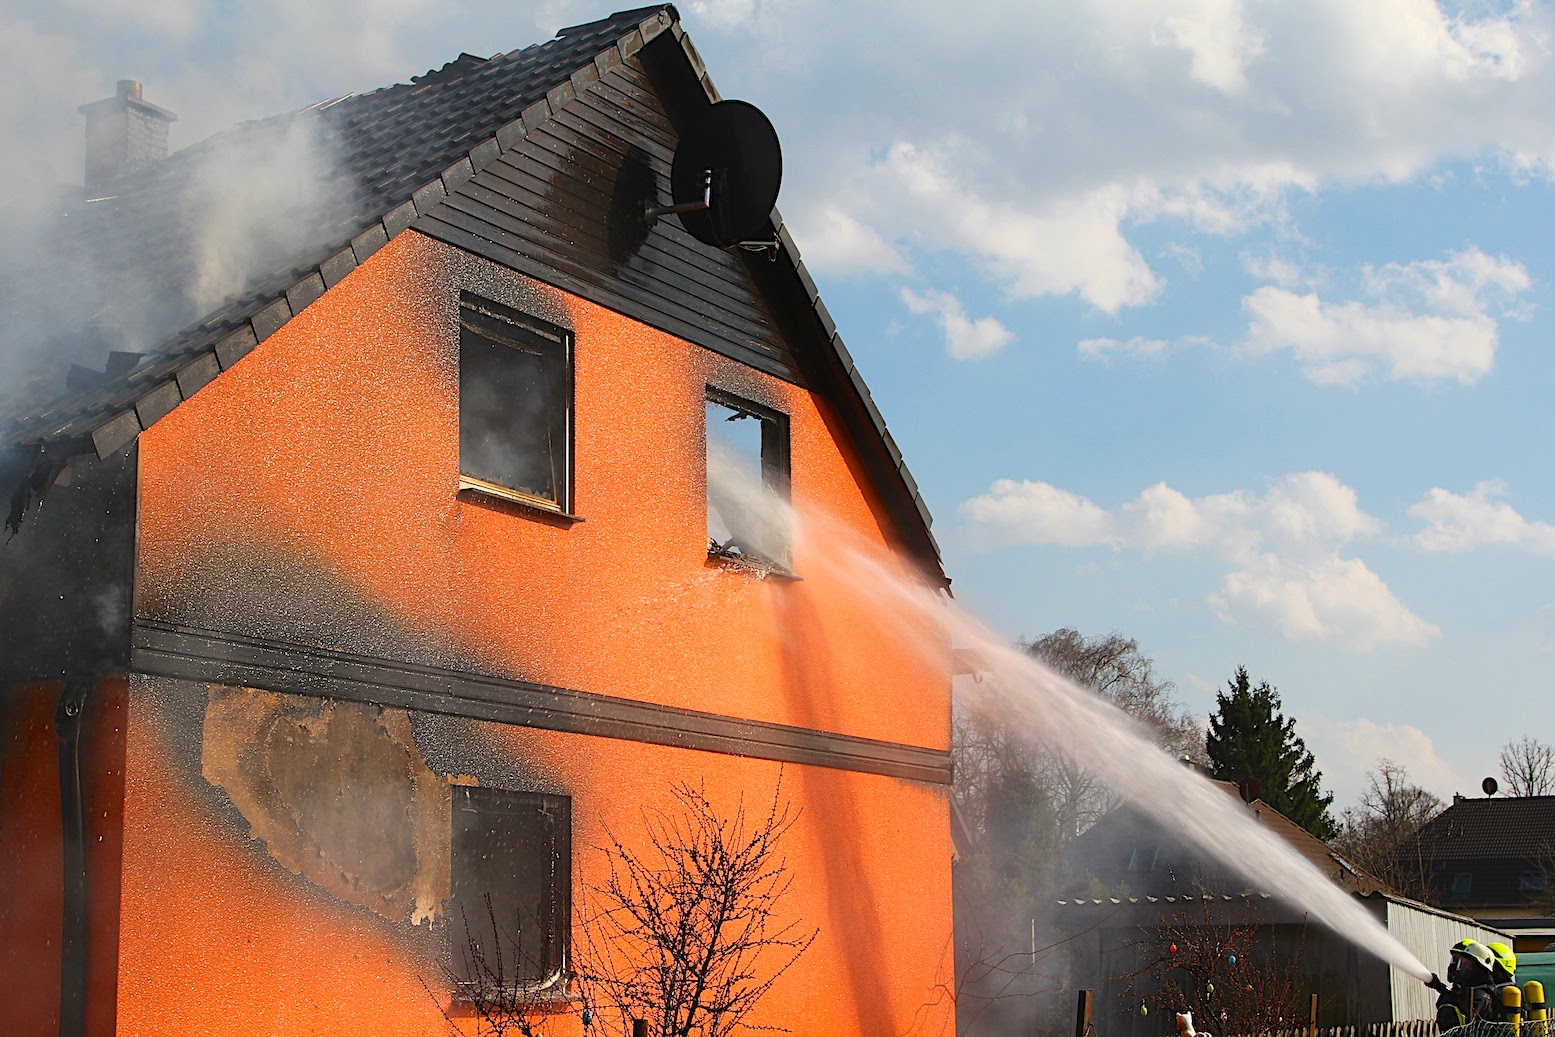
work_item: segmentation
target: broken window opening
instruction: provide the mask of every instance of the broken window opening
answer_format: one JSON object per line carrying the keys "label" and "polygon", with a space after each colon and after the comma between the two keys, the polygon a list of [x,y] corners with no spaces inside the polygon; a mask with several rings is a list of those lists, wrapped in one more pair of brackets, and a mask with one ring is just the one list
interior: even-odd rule
{"label": "broken window opening", "polygon": [[762,568],[786,573],[789,563],[789,526],[790,456],[788,415],[710,386],[706,394],[707,518],[708,554],[753,563]]}
{"label": "broken window opening", "polygon": [[461,293],[459,351],[460,487],[564,514],[571,510],[573,407],[573,338],[570,332],[507,307]]}
{"label": "broken window opening", "polygon": [[452,902],[447,913],[451,974],[475,996],[501,991],[522,991],[538,995],[565,993],[565,971],[569,962],[571,869],[570,798],[562,796],[512,791],[482,786],[454,786],[452,790],[451,879]]}

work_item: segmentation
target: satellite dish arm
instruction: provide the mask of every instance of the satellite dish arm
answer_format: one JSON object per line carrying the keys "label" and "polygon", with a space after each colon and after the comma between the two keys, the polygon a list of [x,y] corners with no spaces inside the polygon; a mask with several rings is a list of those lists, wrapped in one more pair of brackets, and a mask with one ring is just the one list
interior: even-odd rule
{"label": "satellite dish arm", "polygon": [[651,206],[646,209],[645,215],[648,220],[652,221],[666,215],[706,210],[712,207],[713,184],[715,177],[715,171],[711,169],[703,170],[703,195],[702,200],[667,206]]}

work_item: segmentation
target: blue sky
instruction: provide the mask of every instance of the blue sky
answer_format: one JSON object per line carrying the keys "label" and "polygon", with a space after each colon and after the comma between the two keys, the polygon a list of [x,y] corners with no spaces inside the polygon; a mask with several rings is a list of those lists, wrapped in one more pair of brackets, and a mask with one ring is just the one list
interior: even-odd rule
{"label": "blue sky", "polygon": [[[1359,795],[1365,768],[1388,755],[1439,796],[1475,791],[1503,743],[1525,731],[1554,742],[1547,703],[1555,676],[1555,437],[1551,227],[1555,225],[1555,11],[1549,4],[1410,0],[1119,0],[1109,3],[822,4],[816,0],[692,0],[679,10],[722,92],[767,110],[785,143],[785,187],[779,205],[930,504],[958,599],[1016,637],[1067,626],[1133,636],[1201,714],[1238,664],[1277,685],[1343,805]],[[513,50],[613,8],[568,0],[529,4],[413,0],[213,4],[184,0],[62,0],[0,7],[0,180],[12,197],[80,176],[79,104],[108,94],[119,77],[143,80],[147,99],[176,111],[175,148],[242,120],[401,80],[458,55]]]}

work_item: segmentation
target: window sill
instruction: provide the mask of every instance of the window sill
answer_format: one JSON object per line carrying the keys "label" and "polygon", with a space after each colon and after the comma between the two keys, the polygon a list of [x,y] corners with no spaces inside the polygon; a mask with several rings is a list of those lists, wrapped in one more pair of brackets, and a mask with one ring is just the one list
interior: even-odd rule
{"label": "window sill", "polygon": [[[538,1015],[556,1015],[581,1011],[584,1006],[583,998],[564,990],[545,990],[531,993],[508,1000],[508,995],[503,995],[504,1009],[520,1011],[531,1011]],[[449,1015],[464,1019],[476,1019],[482,1016],[475,999],[464,993],[454,993],[449,1006]]]}
{"label": "window sill", "polygon": [[[570,975],[554,973],[546,980],[527,982],[492,993],[492,999],[509,1008],[531,1009],[546,1014],[553,1014],[581,1008],[583,1004],[581,997],[573,988]],[[478,1014],[477,999],[468,992],[472,984],[462,983],[451,993],[450,1010],[459,1014],[473,1016]]]}
{"label": "window sill", "polygon": [[469,477],[461,476],[458,491],[459,498],[516,507],[527,513],[568,525],[586,520],[582,517],[568,512],[549,501]]}
{"label": "window sill", "polygon": [[799,576],[784,564],[759,558],[730,552],[709,539],[707,554],[708,565],[719,568],[726,568],[743,571],[759,578],[773,577],[794,582],[802,582],[803,578]]}

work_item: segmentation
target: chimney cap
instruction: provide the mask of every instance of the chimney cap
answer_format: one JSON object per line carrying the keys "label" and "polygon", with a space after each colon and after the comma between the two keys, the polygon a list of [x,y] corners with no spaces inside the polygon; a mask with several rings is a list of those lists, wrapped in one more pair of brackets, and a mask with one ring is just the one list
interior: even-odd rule
{"label": "chimney cap", "polygon": [[78,107],[78,112],[89,117],[132,108],[139,112],[169,123],[178,119],[176,113],[142,99],[142,85],[139,81],[126,79],[117,81],[115,96],[87,103]]}

